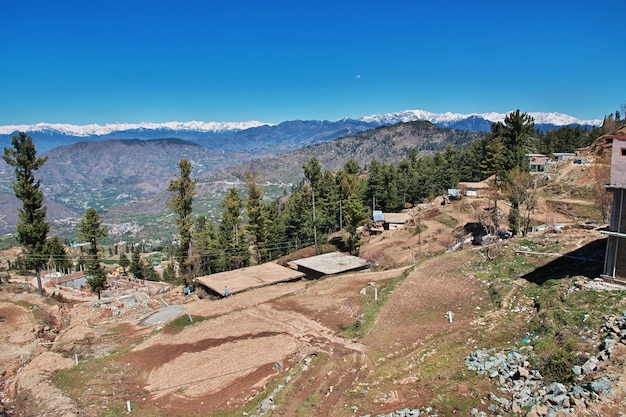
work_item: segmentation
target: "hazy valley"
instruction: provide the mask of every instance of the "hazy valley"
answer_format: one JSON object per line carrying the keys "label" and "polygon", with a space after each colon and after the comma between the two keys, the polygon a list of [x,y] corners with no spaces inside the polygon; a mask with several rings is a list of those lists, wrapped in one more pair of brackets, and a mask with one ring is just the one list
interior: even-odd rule
{"label": "hazy valley", "polygon": [[[39,171],[53,233],[68,237],[74,233],[75,223],[87,207],[94,207],[100,211],[103,219],[108,226],[123,225],[112,229],[114,238],[119,234],[131,234],[125,238],[167,237],[174,228],[165,204],[169,197],[165,190],[169,182],[177,173],[177,163],[184,158],[193,162],[193,176],[199,180],[194,211],[216,221],[221,211],[220,204],[225,191],[234,186],[242,186],[241,180],[247,171],[256,175],[267,199],[277,198],[289,192],[292,186],[303,178],[302,164],[315,155],[325,169],[336,171],[352,158],[362,167],[375,160],[394,164],[406,157],[410,149],[416,148],[421,156],[444,150],[448,145],[463,146],[482,136],[491,122],[474,114],[467,117],[425,114],[414,111],[335,121],[290,121],[275,125],[258,123],[246,129],[246,125],[219,126],[210,131],[205,127],[148,128],[144,127],[95,135],[93,131],[77,132],[39,127],[30,132],[39,154],[49,158]],[[0,234],[14,233],[19,204],[10,186],[15,176],[4,161],[0,161]],[[548,115],[542,117],[547,121],[563,123],[572,122],[571,117]],[[0,143],[10,147],[10,134],[0,135]],[[427,115],[439,125],[423,120],[410,120]],[[547,129],[555,124],[537,124],[537,129]],[[441,126],[457,126],[453,129]]]}

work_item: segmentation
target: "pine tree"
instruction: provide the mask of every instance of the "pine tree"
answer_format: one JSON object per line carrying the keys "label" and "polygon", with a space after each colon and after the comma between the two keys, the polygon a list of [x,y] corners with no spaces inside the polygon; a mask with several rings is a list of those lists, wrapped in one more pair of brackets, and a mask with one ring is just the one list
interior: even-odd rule
{"label": "pine tree", "polygon": [[528,114],[519,110],[512,112],[505,117],[503,137],[505,146],[509,152],[509,158],[507,171],[517,167],[524,170],[528,169],[526,158],[526,147],[530,140],[530,136],[534,130],[534,119]]}
{"label": "pine tree", "polygon": [[106,276],[98,255],[98,241],[108,235],[106,227],[102,226],[98,212],[93,208],[89,208],[85,212],[78,226],[78,235],[80,239],[89,243],[88,254],[86,268],[87,281],[93,292],[98,293],[98,299],[100,299],[101,291],[106,288]]}
{"label": "pine tree", "polygon": [[123,271],[124,276],[126,274],[126,270],[130,264],[130,261],[125,253],[121,252],[119,256],[119,260],[118,262]]}
{"label": "pine tree", "polygon": [[190,280],[192,272],[190,263],[192,252],[191,244],[193,219],[192,214],[193,197],[196,195],[195,188],[198,179],[191,180],[192,165],[188,160],[183,159],[178,163],[179,174],[176,178],[171,179],[167,191],[172,193],[171,200],[168,201],[168,207],[174,211],[178,216],[176,223],[178,229],[180,240],[179,262],[180,264],[180,274],[185,276],[186,280]]}
{"label": "pine tree", "polygon": [[210,275],[214,271],[218,252],[216,231],[213,222],[209,221],[206,216],[197,216],[194,228],[194,269],[196,276]]}
{"label": "pine tree", "polygon": [[485,158],[481,164],[481,169],[486,176],[496,175],[496,179],[501,179],[504,175],[506,163],[506,149],[501,137],[497,136],[488,140],[486,150]]}
{"label": "pine tree", "polygon": [[241,196],[239,192],[236,188],[231,188],[223,200],[222,204],[224,208],[219,226],[218,238],[219,244],[223,251],[218,267],[221,270],[230,270],[248,266],[249,256],[243,233],[241,213],[243,208],[243,204]]}
{"label": "pine tree", "polygon": [[350,236],[347,243],[348,249],[351,253],[356,255],[358,253],[359,241],[359,235],[356,231],[358,226],[362,224],[367,219],[368,213],[367,209],[357,197],[358,196],[353,195],[346,200],[343,211],[344,211],[344,216],[346,220],[345,227]]}
{"label": "pine tree", "polygon": [[163,281],[170,283],[174,283],[176,280],[176,276],[174,268],[174,266],[172,262],[168,262],[168,263],[165,269],[164,268],[162,279],[163,277]]}
{"label": "pine tree", "polygon": [[135,279],[144,279],[144,274],[143,265],[139,248],[135,248],[132,253],[132,258],[129,270],[133,275]]}
{"label": "pine tree", "polygon": [[26,266],[36,270],[40,293],[43,292],[39,275],[39,269],[43,263],[42,254],[50,226],[45,220],[47,208],[43,203],[44,196],[40,189],[40,180],[35,179],[34,173],[46,162],[47,157],[41,158],[37,157],[35,147],[30,137],[20,132],[18,136],[12,136],[12,143],[13,149],[5,147],[3,158],[9,165],[15,168],[16,181],[12,184],[15,195],[23,204],[22,208],[18,209],[17,240],[22,245],[25,256]]}
{"label": "pine tree", "polygon": [[46,240],[43,251],[48,259],[48,264],[58,271],[67,271],[71,267],[71,263],[68,256],[65,248],[58,236],[55,236],[51,238]]}
{"label": "pine tree", "polygon": [[253,244],[256,246],[257,262],[260,263],[269,258],[267,247],[270,240],[270,236],[271,220],[269,216],[269,209],[262,201],[263,196],[261,187],[256,183],[256,179],[250,174],[246,174],[246,180],[248,187],[248,195],[246,207],[248,218],[247,228]]}

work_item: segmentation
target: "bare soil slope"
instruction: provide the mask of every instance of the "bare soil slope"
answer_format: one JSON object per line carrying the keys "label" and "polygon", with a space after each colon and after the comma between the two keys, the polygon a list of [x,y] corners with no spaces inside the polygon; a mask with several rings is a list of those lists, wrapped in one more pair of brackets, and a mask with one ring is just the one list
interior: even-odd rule
{"label": "bare soil slope", "polygon": [[[112,307],[92,301],[60,304],[49,298],[22,291],[23,284],[0,285],[0,352],[2,380],[0,400],[13,415],[83,416],[124,415],[129,400],[136,415],[173,416],[241,415],[272,411],[272,415],[350,416],[388,412],[402,408],[434,404],[441,406],[441,415],[453,414],[460,403],[477,404],[493,387],[483,379],[466,376],[462,358],[475,348],[489,342],[500,342],[497,324],[528,320],[528,315],[493,312],[488,285],[475,277],[476,265],[488,266],[484,249],[467,245],[462,250],[445,253],[453,244],[464,239],[463,224],[476,220],[476,213],[488,205],[486,200],[464,200],[443,205],[438,200],[402,229],[365,237],[362,254],[375,263],[377,271],[331,276],[321,280],[276,285],[245,292],[217,301],[167,296],[168,301],[182,303],[186,312],[172,325],[139,326],[140,313],[114,315]],[[565,253],[602,238],[596,231],[570,227],[548,238],[559,241]],[[514,250],[518,243],[514,240],[501,243],[504,250]],[[448,407],[442,398],[457,397],[459,404]],[[354,336],[365,325],[369,326],[363,338]],[[504,302],[515,299],[515,287],[506,296]],[[528,280],[514,279],[518,286],[530,285]],[[538,267],[548,262],[549,258],[536,260]],[[382,298],[374,303],[374,287]],[[149,304],[159,308],[158,296]],[[371,313],[374,320],[368,323],[366,315]]]}

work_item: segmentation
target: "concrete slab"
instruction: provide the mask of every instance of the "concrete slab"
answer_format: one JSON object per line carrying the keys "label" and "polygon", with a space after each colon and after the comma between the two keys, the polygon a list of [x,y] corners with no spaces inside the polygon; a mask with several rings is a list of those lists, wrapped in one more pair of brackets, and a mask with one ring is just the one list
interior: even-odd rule
{"label": "concrete slab", "polygon": [[285,282],[292,281],[303,278],[305,273],[284,267],[275,263],[266,263],[264,264],[209,275],[195,278],[198,282],[217,294],[225,297],[225,289],[227,286],[230,295],[240,292],[281,282]]}
{"label": "concrete slab", "polygon": [[309,271],[316,273],[313,278],[323,275],[331,275],[355,270],[366,269],[368,266],[368,261],[364,259],[343,253],[339,252],[332,252],[334,253],[329,253],[293,261],[291,262],[297,265],[299,270],[307,273],[307,277],[311,277]]}

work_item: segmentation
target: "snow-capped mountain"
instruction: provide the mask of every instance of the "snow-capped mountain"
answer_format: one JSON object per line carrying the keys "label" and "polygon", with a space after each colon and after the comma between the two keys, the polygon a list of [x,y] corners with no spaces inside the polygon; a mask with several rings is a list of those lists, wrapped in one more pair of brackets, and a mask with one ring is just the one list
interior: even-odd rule
{"label": "snow-capped mountain", "polygon": [[[383,114],[376,114],[368,116],[364,116],[358,119],[365,122],[381,125],[387,125],[418,120],[426,120],[442,127],[451,127],[469,119],[482,119],[490,123],[497,122],[503,122],[508,113],[495,113],[497,112],[464,114],[447,112],[438,114],[429,112],[424,110],[407,110],[398,112]],[[571,125],[600,126],[603,121],[598,119],[592,120],[580,120],[570,115],[553,112],[528,112],[534,119],[536,125],[545,125],[562,126]]]}
{"label": "snow-capped mountain", "polygon": [[[440,127],[479,132],[488,132],[493,122],[504,121],[506,113],[461,114],[448,112],[439,114],[421,110],[407,110],[399,112],[366,116],[356,119],[346,118],[335,122],[321,121],[287,121],[277,125],[258,121],[236,122],[204,122],[200,121],[155,123],[119,123],[100,125],[96,124],[80,125],[43,123],[31,125],[10,125],[0,126],[0,146],[10,146],[12,136],[21,131],[30,135],[41,153],[59,146],[64,146],[83,141],[99,141],[111,139],[138,139],[143,140],[173,138],[191,141],[216,150],[236,150],[254,145],[257,150],[277,146],[284,152],[289,151],[301,146],[335,139],[339,137],[380,126],[420,120],[426,120]],[[530,112],[537,129],[544,131],[567,125],[597,126],[601,125],[601,120],[580,120],[567,114]]]}
{"label": "snow-capped mountain", "polygon": [[[118,132],[135,131],[148,131],[155,130],[178,132],[225,133],[238,131],[261,126],[273,126],[273,124],[259,121],[233,122],[212,122],[194,121],[182,122],[173,121],[162,123],[155,123],[145,122],[133,124],[129,123],[114,123],[102,125],[96,124],[79,125],[51,123],[39,123],[31,125],[8,125],[0,126],[0,135],[8,135],[19,131],[28,132],[51,133],[78,137],[103,136]],[[446,112],[442,113],[434,113],[424,110],[406,110],[398,112],[365,116],[356,120],[374,125],[388,125],[419,120],[426,120],[441,127],[448,127],[470,119],[482,119],[488,122],[503,122],[508,113],[499,113],[495,112],[466,114]],[[553,112],[529,112],[536,124],[547,124],[556,126],[575,125],[601,126],[603,120],[581,120],[569,115]]]}
{"label": "snow-capped mountain", "polygon": [[8,125],[0,126],[0,134],[9,134],[20,131],[27,132],[53,132],[70,136],[86,137],[91,136],[101,136],[108,135],[114,132],[119,132],[135,130],[164,130],[179,131],[212,132],[216,133],[237,131],[270,124],[257,121],[235,122],[205,122],[199,121],[179,122],[174,121],[162,123],[151,123],[145,122],[133,124],[129,123],[117,123],[101,125],[97,124],[80,125],[45,123],[39,123],[32,125]]}

